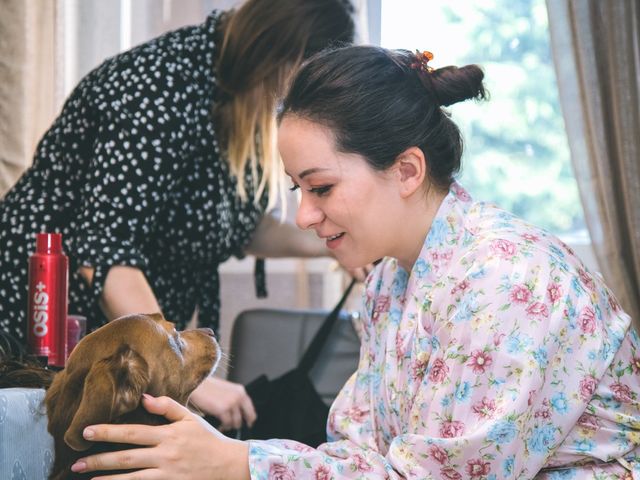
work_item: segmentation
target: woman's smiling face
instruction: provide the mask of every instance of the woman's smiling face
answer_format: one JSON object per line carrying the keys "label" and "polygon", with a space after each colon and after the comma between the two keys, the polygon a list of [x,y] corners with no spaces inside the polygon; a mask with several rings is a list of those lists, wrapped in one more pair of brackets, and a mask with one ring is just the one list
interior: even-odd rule
{"label": "woman's smiling face", "polygon": [[362,156],[355,154],[346,154],[337,151],[332,133],[329,129],[321,125],[294,115],[286,115],[280,124],[278,144],[287,175],[292,179],[294,189],[299,188],[301,193],[300,205],[296,217],[296,224],[303,229],[314,229],[318,236],[326,240],[326,244],[343,266],[350,268],[366,265],[384,256],[392,255],[401,223],[400,196],[389,172],[380,172],[372,169]]}

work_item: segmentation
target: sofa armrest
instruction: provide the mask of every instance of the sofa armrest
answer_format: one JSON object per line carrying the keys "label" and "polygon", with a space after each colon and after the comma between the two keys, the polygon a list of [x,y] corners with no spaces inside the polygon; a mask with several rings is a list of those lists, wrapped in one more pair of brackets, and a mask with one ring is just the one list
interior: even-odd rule
{"label": "sofa armrest", "polygon": [[44,401],[45,390],[40,389],[14,388],[0,389],[0,478],[10,480],[32,480],[47,479],[53,464],[54,454],[54,444],[53,439],[47,430],[47,419]]}

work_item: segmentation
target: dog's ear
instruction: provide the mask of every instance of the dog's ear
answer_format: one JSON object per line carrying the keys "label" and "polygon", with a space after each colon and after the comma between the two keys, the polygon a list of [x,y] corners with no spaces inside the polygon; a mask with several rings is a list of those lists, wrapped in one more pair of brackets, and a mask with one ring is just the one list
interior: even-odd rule
{"label": "dog's ear", "polygon": [[157,313],[145,314],[149,317],[150,317],[155,321],[159,323],[160,322],[164,321],[165,319],[162,313],[160,312],[155,312]]}
{"label": "dog's ear", "polygon": [[127,345],[122,345],[115,354],[99,361],[93,365],[85,379],[81,400],[77,410],[64,437],[65,442],[74,450],[81,451],[88,449],[92,443],[85,440],[82,435],[84,428],[90,425],[100,423],[107,423],[124,414],[132,411],[140,405],[141,397],[149,383],[148,363],[136,352]]}

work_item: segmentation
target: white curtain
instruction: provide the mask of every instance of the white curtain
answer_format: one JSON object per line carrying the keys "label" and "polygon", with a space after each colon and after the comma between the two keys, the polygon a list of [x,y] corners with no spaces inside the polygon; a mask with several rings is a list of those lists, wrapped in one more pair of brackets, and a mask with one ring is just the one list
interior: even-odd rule
{"label": "white curtain", "polygon": [[52,0],[0,0],[0,183],[0,199],[31,164],[31,158],[37,142],[55,115],[57,107],[55,94],[56,88],[56,12],[57,2]]}
{"label": "white curtain", "polygon": [[547,0],[552,49],[555,62],[560,98],[575,172],[594,251],[603,275],[624,308],[640,327],[640,26],[640,2],[636,0]]}

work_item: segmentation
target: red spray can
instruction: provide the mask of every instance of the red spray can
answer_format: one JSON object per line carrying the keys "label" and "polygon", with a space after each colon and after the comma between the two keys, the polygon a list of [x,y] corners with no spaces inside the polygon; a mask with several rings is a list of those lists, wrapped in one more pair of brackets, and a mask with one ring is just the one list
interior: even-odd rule
{"label": "red spray can", "polygon": [[58,367],[64,367],[66,358],[67,318],[68,276],[68,259],[62,250],[62,235],[57,233],[38,233],[36,237],[36,250],[29,260],[29,290],[27,323],[28,327],[28,332],[27,336],[29,351],[36,356],[48,358],[48,365]]}

